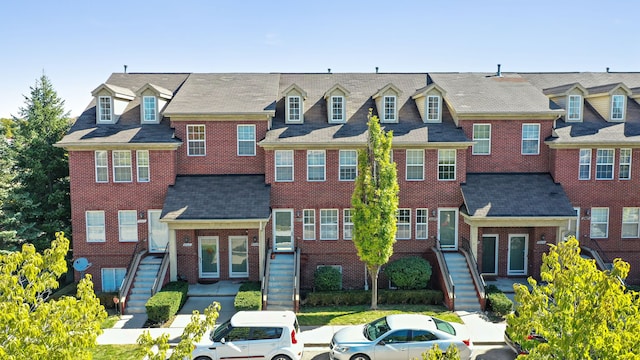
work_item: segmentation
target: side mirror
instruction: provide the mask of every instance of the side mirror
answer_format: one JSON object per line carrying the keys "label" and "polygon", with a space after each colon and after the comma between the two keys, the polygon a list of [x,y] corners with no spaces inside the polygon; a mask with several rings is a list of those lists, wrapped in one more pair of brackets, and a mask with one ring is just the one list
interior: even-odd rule
{"label": "side mirror", "polygon": [[226,342],[225,338],[224,337],[220,339],[220,343],[223,344],[227,343]]}
{"label": "side mirror", "polygon": [[386,342],[383,340],[382,340],[378,342],[377,345],[384,346],[386,345]]}

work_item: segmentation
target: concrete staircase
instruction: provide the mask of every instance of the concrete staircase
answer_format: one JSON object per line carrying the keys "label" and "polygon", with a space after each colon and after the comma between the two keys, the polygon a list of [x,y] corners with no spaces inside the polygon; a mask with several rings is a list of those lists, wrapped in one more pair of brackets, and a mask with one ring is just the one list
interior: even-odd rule
{"label": "concrete staircase", "polygon": [[477,311],[481,311],[481,307],[473,281],[465,257],[461,254],[457,252],[443,252],[444,258],[455,287],[455,297],[454,310],[461,310],[473,312]]}
{"label": "concrete staircase", "polygon": [[295,272],[294,265],[294,254],[284,254],[276,253],[275,258],[269,260],[269,273],[267,293],[267,299],[266,310],[289,310],[294,311],[293,293]]}
{"label": "concrete staircase", "polygon": [[126,309],[126,313],[133,314],[146,313],[146,309],[145,304],[151,296],[151,292],[162,262],[162,256],[147,256],[141,260],[136,273],[133,285],[128,298]]}

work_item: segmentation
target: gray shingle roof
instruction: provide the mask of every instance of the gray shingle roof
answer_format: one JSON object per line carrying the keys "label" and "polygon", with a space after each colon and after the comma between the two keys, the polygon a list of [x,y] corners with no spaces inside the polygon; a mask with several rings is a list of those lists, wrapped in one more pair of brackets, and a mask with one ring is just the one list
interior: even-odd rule
{"label": "gray shingle roof", "polygon": [[267,219],[270,214],[270,185],[265,184],[265,175],[194,175],[190,176],[177,176],[175,184],[169,187],[160,218],[172,220],[250,220]]}
{"label": "gray shingle roof", "polygon": [[466,183],[460,185],[467,211],[471,216],[490,217],[543,217],[562,216],[575,217],[575,212],[564,190],[560,184],[555,183],[550,175],[546,173],[472,173],[467,174]]}

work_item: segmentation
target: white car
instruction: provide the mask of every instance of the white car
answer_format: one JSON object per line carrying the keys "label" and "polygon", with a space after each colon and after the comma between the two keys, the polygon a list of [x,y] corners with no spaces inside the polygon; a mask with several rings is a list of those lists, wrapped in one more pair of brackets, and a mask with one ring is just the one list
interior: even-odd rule
{"label": "white car", "polygon": [[347,327],[336,332],[330,344],[330,359],[335,360],[397,360],[422,359],[422,354],[437,344],[441,350],[445,351],[452,344],[458,347],[460,359],[470,359],[473,351],[473,345],[469,338],[460,336],[452,324],[434,317],[418,314],[394,314],[376,320],[367,324]]}
{"label": "white car", "polygon": [[216,327],[211,333],[208,341],[198,343],[191,356],[196,360],[247,359],[268,360],[301,360],[304,348],[304,344],[298,339],[299,327],[296,315],[290,311],[240,311],[232,316],[230,320]]}

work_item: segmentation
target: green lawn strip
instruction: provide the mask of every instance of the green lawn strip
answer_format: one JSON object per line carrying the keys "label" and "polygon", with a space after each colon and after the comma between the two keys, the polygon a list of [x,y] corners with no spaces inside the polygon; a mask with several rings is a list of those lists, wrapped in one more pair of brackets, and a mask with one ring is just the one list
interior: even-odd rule
{"label": "green lawn strip", "polygon": [[99,345],[94,349],[93,354],[93,360],[111,360],[115,359],[122,360],[139,360],[140,356],[139,351],[143,348],[139,345],[135,344],[130,344],[126,345]]}
{"label": "green lawn strip", "polygon": [[377,311],[370,310],[369,306],[363,305],[359,306],[314,307],[303,307],[297,315],[300,326],[344,325],[351,325],[362,324],[390,314],[407,313],[418,313],[433,316],[451,322],[462,323],[461,319],[454,313],[441,306],[421,305],[381,305]]}
{"label": "green lawn strip", "polygon": [[101,324],[101,329],[109,329],[111,328],[119,321],[120,317],[119,315],[109,315]]}

